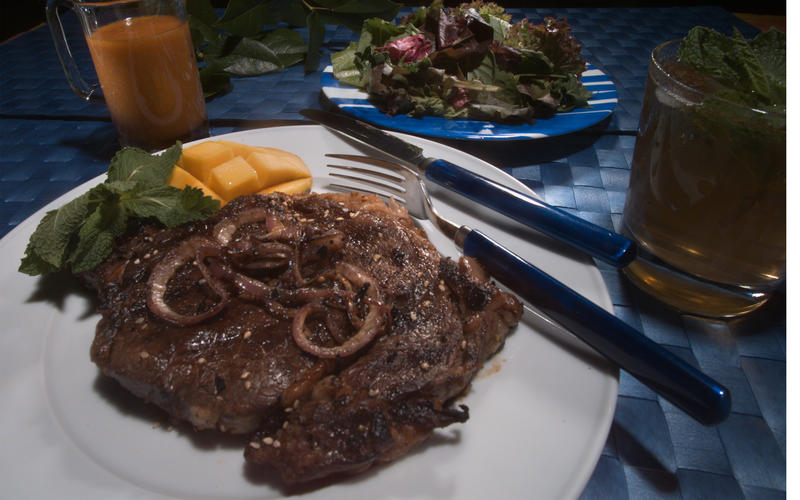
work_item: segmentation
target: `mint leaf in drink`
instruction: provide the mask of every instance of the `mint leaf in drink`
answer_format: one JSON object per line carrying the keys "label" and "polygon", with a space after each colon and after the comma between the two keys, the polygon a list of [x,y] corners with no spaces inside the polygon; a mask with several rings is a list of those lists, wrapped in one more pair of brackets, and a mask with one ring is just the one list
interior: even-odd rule
{"label": "mint leaf in drink", "polygon": [[767,31],[759,33],[749,44],[755,54],[756,58],[763,69],[770,88],[770,100],[777,105],[786,105],[786,38],[784,33],[773,28]]}
{"label": "mint leaf in drink", "polygon": [[734,31],[733,37],[728,37],[710,28],[699,26],[690,30],[678,49],[678,57],[679,61],[692,67],[716,81],[725,88],[717,91],[720,97],[748,106],[785,111],[786,95],[786,41],[785,34],[773,28],[766,32],[761,33],[751,40],[746,40],[739,31]]}
{"label": "mint leaf in drink", "polygon": [[89,270],[101,263],[111,252],[115,239],[124,233],[131,218],[150,219],[171,227],[191,221],[207,218],[219,209],[219,202],[204,195],[201,190],[194,188],[177,189],[166,184],[181,153],[180,142],[159,155],[152,155],[137,148],[126,148],[117,153],[112,159],[105,182],[94,187],[84,194],[45,215],[30,238],[18,271],[31,275],[39,275],[62,270],[68,270],[77,273]]}

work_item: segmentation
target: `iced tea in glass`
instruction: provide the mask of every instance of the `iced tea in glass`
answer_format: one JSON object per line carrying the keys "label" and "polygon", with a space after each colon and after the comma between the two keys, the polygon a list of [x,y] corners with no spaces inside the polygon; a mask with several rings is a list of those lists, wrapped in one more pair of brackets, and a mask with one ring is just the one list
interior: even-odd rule
{"label": "iced tea in glass", "polygon": [[637,242],[645,258],[638,259],[623,271],[630,280],[659,299],[685,312],[712,317],[731,317],[746,313],[762,305],[785,278],[786,260],[786,152],[785,117],[714,97],[720,84],[678,61],[676,55],[679,40],[660,45],[652,53],[623,218],[623,233]]}

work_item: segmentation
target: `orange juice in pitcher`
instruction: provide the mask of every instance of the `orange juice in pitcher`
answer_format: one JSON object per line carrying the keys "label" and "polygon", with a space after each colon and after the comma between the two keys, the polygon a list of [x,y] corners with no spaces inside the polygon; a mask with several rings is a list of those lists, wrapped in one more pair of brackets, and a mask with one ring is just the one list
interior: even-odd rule
{"label": "orange juice in pitcher", "polygon": [[[208,132],[205,103],[183,1],[179,0],[139,1],[89,1],[73,0],[72,4],[83,26],[85,35],[102,91],[101,99],[107,104],[121,143],[149,150],[161,149],[179,140],[187,141],[207,136]],[[96,98],[95,94],[77,73],[58,21],[57,9],[50,10],[48,5],[48,15],[56,46],[73,89],[85,99]]]}

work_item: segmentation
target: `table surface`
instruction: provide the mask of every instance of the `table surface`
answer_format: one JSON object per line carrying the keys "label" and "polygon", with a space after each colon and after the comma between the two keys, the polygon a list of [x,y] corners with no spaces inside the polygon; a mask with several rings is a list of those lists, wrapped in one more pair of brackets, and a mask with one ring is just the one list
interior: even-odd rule
{"label": "table surface", "polygon": [[[733,404],[731,417],[716,427],[703,427],[622,371],[617,406],[607,443],[581,498],[773,499],[786,497],[786,296],[784,287],[757,312],[736,321],[708,321],[681,315],[652,300],[630,285],[615,268],[597,263],[613,301],[615,314],[731,389]],[[566,17],[588,60],[608,74],[617,86],[620,101],[611,118],[591,129],[556,138],[502,144],[450,143],[510,173],[551,203],[609,229],[618,229],[627,188],[632,154],[650,50],[660,42],[680,37],[698,23],[730,34],[734,26],[749,38],[756,30],[719,7],[509,9],[516,20],[524,16],[539,22],[544,16]],[[110,159],[119,146],[105,106],[83,102],[72,93],[61,71],[47,27],[41,26],[0,46],[0,189],[0,237],[49,202],[83,182],[104,173]],[[319,72],[306,74],[297,66],[284,72],[234,81],[233,91],[208,103],[212,135],[265,126],[268,120],[298,120],[300,109],[319,106]],[[332,51],[338,50],[354,37],[350,30],[328,28],[321,69]],[[91,71],[89,56],[74,43],[76,58],[83,71]],[[78,39],[77,30],[67,19],[67,31]]]}

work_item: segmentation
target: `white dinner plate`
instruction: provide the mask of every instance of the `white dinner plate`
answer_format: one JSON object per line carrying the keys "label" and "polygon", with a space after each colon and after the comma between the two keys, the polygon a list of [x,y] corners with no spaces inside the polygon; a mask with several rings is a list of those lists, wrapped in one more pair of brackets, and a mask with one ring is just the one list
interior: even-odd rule
{"label": "white dinner plate", "polygon": [[[181,424],[172,429],[161,412],[131,397],[90,363],[89,348],[99,316],[93,309],[93,302],[67,279],[33,278],[16,271],[30,235],[45,212],[55,208],[103,180],[98,178],[77,188],[51,203],[0,240],[0,316],[5,321],[0,341],[0,399],[4,403],[0,419],[0,498],[79,498],[279,498],[288,494],[325,499],[409,498],[452,499],[487,498],[565,499],[578,497],[592,473],[606,440],[616,403],[619,374],[570,335],[527,312],[503,350],[486,364],[462,402],[470,407],[470,420],[437,431],[432,439],[399,460],[346,481],[298,490],[285,490],[271,473],[247,468],[242,455],[247,439],[227,437],[214,432],[197,433]],[[588,260],[508,220],[479,209],[458,197],[435,190],[436,204],[446,216],[484,231],[609,311],[612,304],[598,269]],[[224,139],[285,149],[301,156],[312,171],[315,191],[328,190],[324,153],[359,153],[351,143],[317,125],[270,128],[229,134]],[[419,138],[403,136],[426,150],[424,154],[443,158],[495,180],[525,191],[526,187],[490,165],[457,150]],[[443,254],[458,257],[456,247],[424,220],[421,225]]]}

